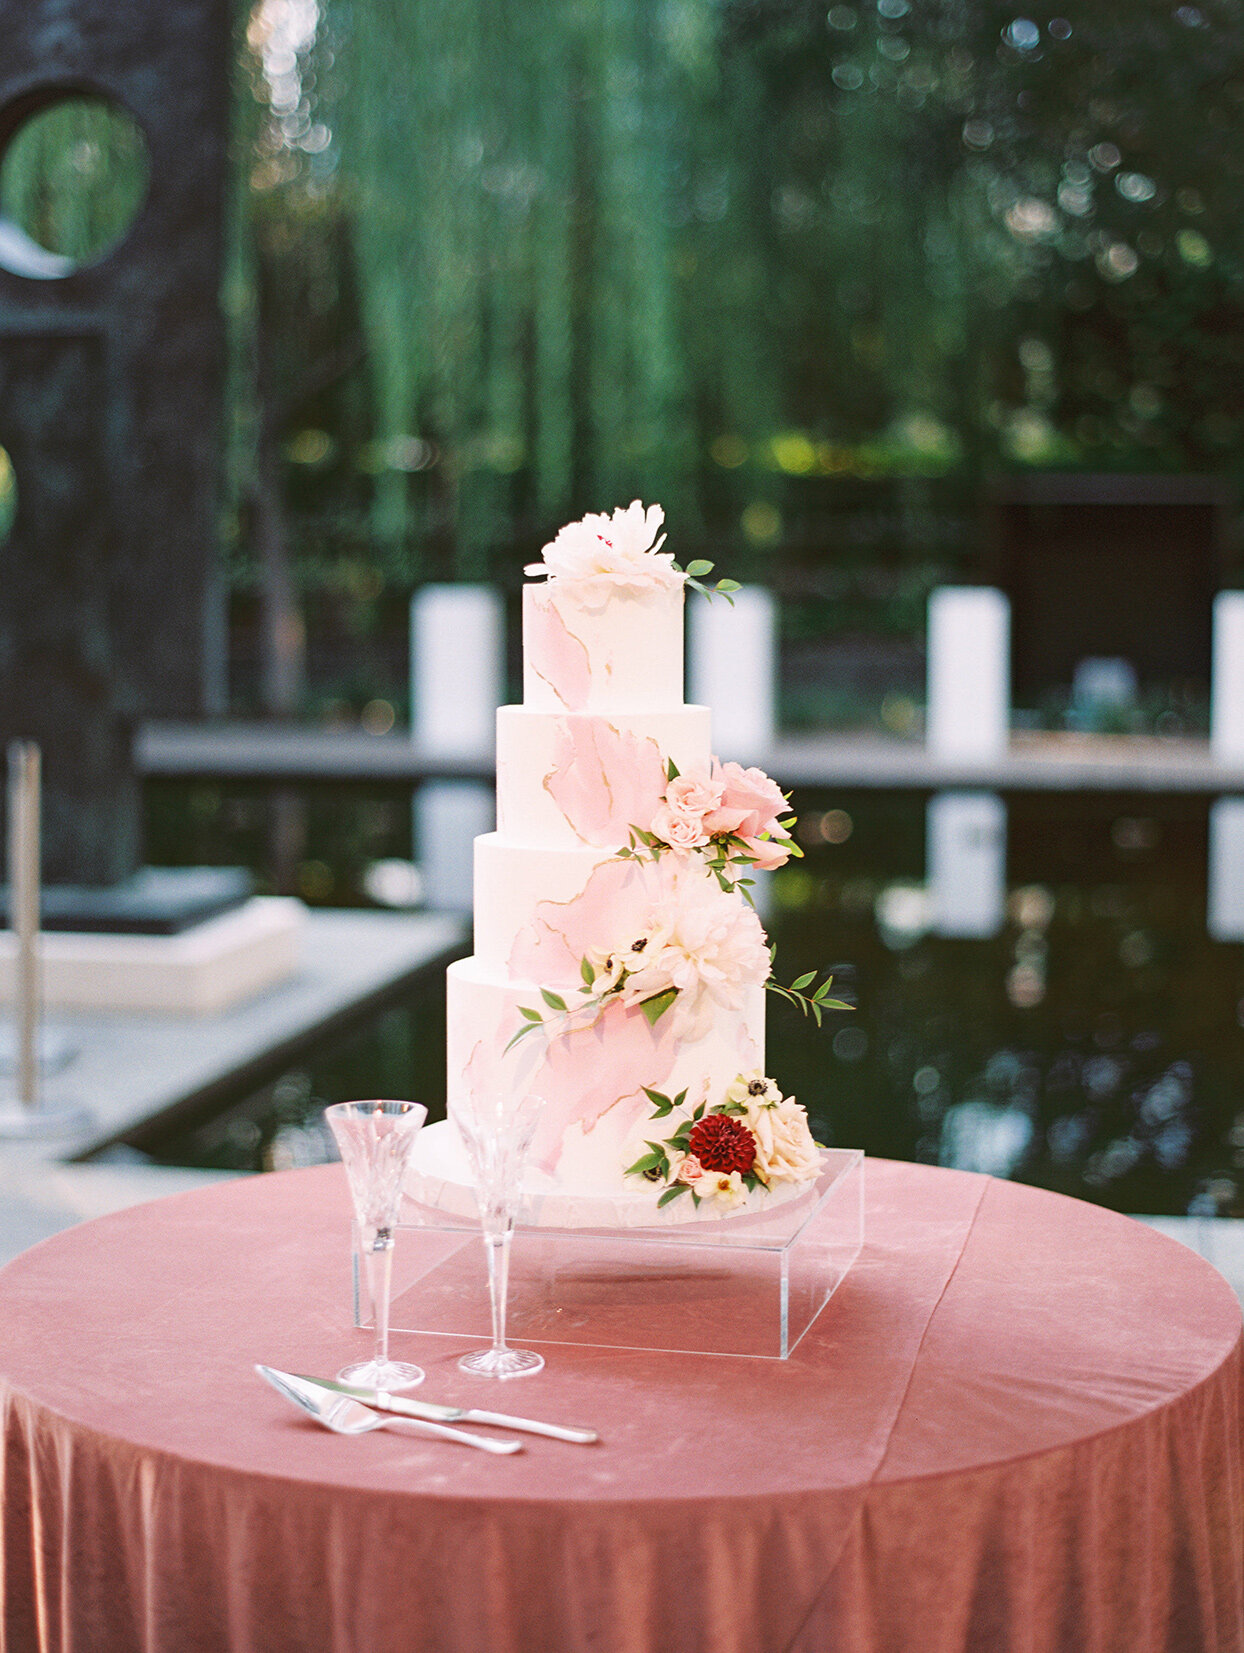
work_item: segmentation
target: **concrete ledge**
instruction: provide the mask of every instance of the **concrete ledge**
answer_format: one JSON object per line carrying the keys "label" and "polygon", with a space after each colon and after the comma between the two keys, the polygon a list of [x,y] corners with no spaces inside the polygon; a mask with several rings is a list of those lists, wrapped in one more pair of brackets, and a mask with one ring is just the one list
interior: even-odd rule
{"label": "concrete ledge", "polygon": [[[40,942],[43,1003],[50,1010],[95,1010],[197,1017],[214,1014],[250,998],[290,975],[297,968],[306,910],[294,899],[255,897],[236,909],[172,935],[150,935],[47,932]],[[0,1001],[11,1005],[15,990],[16,940],[11,931],[0,931]]]}
{"label": "concrete ledge", "polygon": [[[1244,791],[1244,764],[1218,762],[1205,739],[1014,731],[1004,755],[978,762],[939,758],[919,742],[865,734],[792,734],[779,736],[760,762],[786,785],[937,791],[970,786],[1017,792],[1072,791],[1215,794]],[[140,729],[134,753],[141,774],[151,777],[207,777],[277,781],[380,781],[417,783],[433,777],[491,779],[491,763],[446,759],[398,733],[374,737],[361,732],[233,723],[189,725],[151,723]]]}
{"label": "concrete ledge", "polygon": [[[33,1157],[66,1158],[87,1153],[154,1119],[207,1109],[275,1076],[305,1049],[400,990],[416,973],[465,948],[468,925],[453,916],[364,911],[311,910],[306,913],[296,970],[279,983],[216,1014],[197,1017],[97,1011],[53,1012],[47,1028],[74,1053],[45,1077],[43,1093],[49,1103],[78,1104],[92,1114],[92,1127],[72,1137],[49,1140]],[[31,1150],[7,1144],[0,1148],[0,1164]]]}

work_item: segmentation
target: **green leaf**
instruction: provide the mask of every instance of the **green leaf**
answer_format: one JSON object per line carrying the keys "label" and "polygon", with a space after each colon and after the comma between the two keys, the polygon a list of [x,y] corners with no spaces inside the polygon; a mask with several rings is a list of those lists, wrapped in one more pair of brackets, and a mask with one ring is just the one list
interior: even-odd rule
{"label": "green leaf", "polygon": [[724,595],[739,591],[741,587],[740,583],[731,579],[720,579],[716,585],[716,590]]}
{"label": "green leaf", "polygon": [[664,1191],[657,1202],[657,1208],[661,1208],[674,1200],[681,1194],[687,1192],[692,1192],[689,1185],[684,1183],[675,1183]]}
{"label": "green leaf", "polygon": [[672,759],[668,759],[666,766],[666,773],[667,783],[679,777],[680,772],[677,766]]}
{"label": "green leaf", "polygon": [[642,1175],[648,1171],[657,1167],[664,1155],[659,1149],[654,1151],[642,1157],[624,1171],[624,1175]]}
{"label": "green leaf", "polygon": [[589,988],[593,985],[595,978],[595,970],[588,958],[586,956],[581,960],[580,967],[580,973],[583,980]]}
{"label": "green leaf", "polygon": [[800,991],[807,988],[815,979],[817,972],[813,970],[802,975],[790,984],[793,991]]}
{"label": "green leaf", "polygon": [[507,1054],[512,1047],[526,1035],[534,1031],[543,1024],[536,1022],[527,1022],[510,1038],[502,1054]]}
{"label": "green leaf", "polygon": [[567,1012],[568,1008],[565,1001],[558,995],[547,989],[541,988],[541,995],[545,1003],[552,1009],[561,1013]]}
{"label": "green leaf", "polygon": [[669,1145],[685,1153],[689,1150],[690,1132],[690,1125],[683,1128],[669,1139]]}
{"label": "green leaf", "polygon": [[530,1007],[520,1006],[519,1013],[528,1021],[534,1023],[541,1023],[543,1019],[540,1012]]}
{"label": "green leaf", "polygon": [[702,559],[696,559],[689,563],[685,572],[692,577],[702,577],[712,571],[714,564],[710,561]]}
{"label": "green leaf", "polygon": [[693,1113],[692,1117],[693,1121],[697,1121],[705,1115],[706,1107],[706,1103],[702,1101]]}
{"label": "green leaf", "polygon": [[669,1097],[653,1089],[646,1087],[642,1087],[646,1096],[655,1104],[668,1111],[674,1106]]}
{"label": "green leaf", "polygon": [[673,1100],[673,1107],[681,1107],[685,1100],[688,1088],[684,1087]]}
{"label": "green leaf", "polygon": [[672,1005],[677,997],[678,989],[672,988],[641,1002],[640,1006],[650,1026],[654,1026],[659,1019]]}

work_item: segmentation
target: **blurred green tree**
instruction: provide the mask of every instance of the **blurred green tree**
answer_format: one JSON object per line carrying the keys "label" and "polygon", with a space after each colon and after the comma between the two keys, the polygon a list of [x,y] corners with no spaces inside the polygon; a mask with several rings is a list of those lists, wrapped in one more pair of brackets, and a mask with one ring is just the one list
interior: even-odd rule
{"label": "blurred green tree", "polygon": [[[477,575],[523,523],[538,532],[572,511],[642,492],[671,506],[685,535],[728,529],[763,545],[806,481],[847,476],[932,476],[1004,463],[1216,468],[1234,464],[1240,435],[1240,235],[1232,202],[1243,165],[1244,42],[1236,0],[1202,8],[1096,0],[1069,19],[1015,17],[989,0],[892,0],[826,9],[807,0],[538,1],[523,7],[354,0],[341,20],[337,138],[355,238],[381,448],[371,519],[381,537],[446,537],[454,570]],[[413,485],[400,460],[412,452],[428,462]]]}

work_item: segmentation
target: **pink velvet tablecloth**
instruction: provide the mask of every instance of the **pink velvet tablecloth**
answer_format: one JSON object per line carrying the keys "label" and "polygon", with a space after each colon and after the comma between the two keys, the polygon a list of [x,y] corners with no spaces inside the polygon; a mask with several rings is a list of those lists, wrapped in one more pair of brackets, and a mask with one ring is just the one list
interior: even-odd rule
{"label": "pink velvet tablecloth", "polygon": [[370,1342],[349,1324],[348,1214],[339,1166],[218,1185],[86,1224],[35,1247],[0,1273],[0,1394],[3,1404],[3,1653],[553,1653],[562,1649],[625,1653],[1223,1653],[1244,1651],[1241,1521],[1241,1313],[1225,1282],[1191,1252],[1130,1220],[1043,1192],[962,1173],[871,1161],[864,1255],[788,1362],[549,1347],[546,1373],[499,1391],[456,1374],[461,1343],[412,1335],[395,1341],[429,1368],[424,1393],[600,1427],[604,1443],[588,1449],[530,1437],[522,1455],[501,1459],[389,1430],[350,1440],[317,1429],[252,1376],[252,1361],[328,1374]]}

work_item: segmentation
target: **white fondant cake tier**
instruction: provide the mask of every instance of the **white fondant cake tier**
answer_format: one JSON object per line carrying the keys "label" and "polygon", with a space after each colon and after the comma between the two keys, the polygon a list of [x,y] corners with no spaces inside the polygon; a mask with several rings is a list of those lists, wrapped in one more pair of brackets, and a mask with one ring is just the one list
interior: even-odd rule
{"label": "white fondant cake tier", "polygon": [[711,716],[707,707],[677,705],[656,711],[618,712],[608,715],[555,713],[526,706],[500,707],[497,716],[497,831],[509,842],[541,846],[588,844],[613,847],[626,843],[630,826],[650,827],[654,799],[664,792],[667,761],[684,771],[710,763]]}
{"label": "white fondant cake tier", "polygon": [[579,1194],[619,1194],[638,1186],[622,1173],[643,1153],[652,1111],[645,1087],[672,1096],[686,1088],[688,1106],[720,1099],[737,1075],[763,1065],[765,994],[763,986],[742,989],[740,1010],[719,1009],[703,1038],[681,1038],[671,1014],[650,1025],[640,1007],[609,1004],[591,1024],[548,1036],[537,1030],[507,1052],[506,1045],[523,1024],[522,1007],[543,1008],[539,986],[468,958],[450,965],[447,978],[447,1041],[448,1111],[451,1119],[475,1092],[536,1093],[546,1101],[531,1155],[532,1166],[564,1188]]}
{"label": "white fondant cake tier", "polygon": [[668,710],[683,703],[683,586],[678,584],[640,592],[585,590],[575,582],[528,585],[523,592],[524,705],[537,710],[612,713]]}

